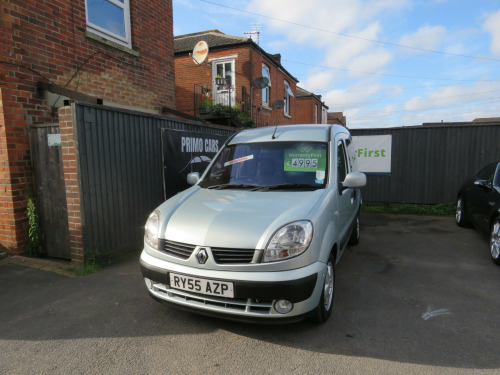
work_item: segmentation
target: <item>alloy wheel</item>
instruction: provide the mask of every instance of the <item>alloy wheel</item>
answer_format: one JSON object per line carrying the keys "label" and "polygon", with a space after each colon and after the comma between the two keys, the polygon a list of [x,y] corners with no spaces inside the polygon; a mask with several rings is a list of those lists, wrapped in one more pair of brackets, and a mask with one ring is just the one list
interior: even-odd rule
{"label": "alloy wheel", "polygon": [[490,242],[491,255],[494,260],[499,260],[500,256],[500,222],[496,220],[492,228]]}
{"label": "alloy wheel", "polygon": [[327,312],[330,308],[332,303],[334,290],[334,273],[333,264],[332,262],[328,262],[326,275],[325,276],[324,287],[323,291],[325,292],[323,293],[324,299],[324,307]]}
{"label": "alloy wheel", "polygon": [[456,213],[456,222],[459,223],[461,222],[463,214],[463,203],[462,198],[460,198],[457,200]]}

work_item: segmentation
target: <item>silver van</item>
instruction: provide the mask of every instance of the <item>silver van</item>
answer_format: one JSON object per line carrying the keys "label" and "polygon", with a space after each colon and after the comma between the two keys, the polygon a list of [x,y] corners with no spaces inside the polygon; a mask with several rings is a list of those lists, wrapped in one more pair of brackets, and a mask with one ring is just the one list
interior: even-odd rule
{"label": "silver van", "polygon": [[188,174],[188,180],[193,186],[164,202],[148,218],[145,230],[144,248],[139,262],[149,294],[156,300],[199,313],[247,321],[292,321],[308,317],[317,322],[325,322],[331,315],[335,281],[335,267],[348,243],[357,244],[360,237],[360,216],[361,193],[359,188],[366,184],[366,175],[356,172],[356,162],[350,134],[346,128],[334,125],[289,125],[245,130],[235,134],[225,143],[201,177],[196,173]]}

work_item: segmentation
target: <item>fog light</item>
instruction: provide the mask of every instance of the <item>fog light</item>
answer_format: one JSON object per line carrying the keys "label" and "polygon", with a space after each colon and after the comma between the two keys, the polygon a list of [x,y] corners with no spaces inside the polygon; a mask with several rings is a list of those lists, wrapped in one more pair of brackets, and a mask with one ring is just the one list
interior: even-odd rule
{"label": "fog light", "polygon": [[151,290],[153,289],[153,284],[152,280],[148,279],[149,278],[144,278],[145,282],[147,287]]}
{"label": "fog light", "polygon": [[283,300],[279,300],[275,302],[274,307],[277,312],[281,314],[286,314],[290,312],[293,308],[293,303],[289,302],[291,301]]}

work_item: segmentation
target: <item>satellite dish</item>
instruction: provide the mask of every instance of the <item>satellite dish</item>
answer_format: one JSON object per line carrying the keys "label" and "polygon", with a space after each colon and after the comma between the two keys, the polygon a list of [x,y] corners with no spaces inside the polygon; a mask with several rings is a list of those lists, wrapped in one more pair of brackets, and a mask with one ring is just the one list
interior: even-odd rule
{"label": "satellite dish", "polygon": [[285,105],[284,101],[282,100],[278,100],[273,103],[273,107],[276,109],[280,109],[284,107]]}
{"label": "satellite dish", "polygon": [[262,89],[268,87],[269,83],[269,78],[265,77],[259,77],[253,81],[255,87]]}
{"label": "satellite dish", "polygon": [[192,55],[193,60],[196,65],[199,65],[203,63],[206,59],[208,55],[209,47],[208,49],[208,45],[205,41],[201,41],[196,44],[196,45],[193,50]]}

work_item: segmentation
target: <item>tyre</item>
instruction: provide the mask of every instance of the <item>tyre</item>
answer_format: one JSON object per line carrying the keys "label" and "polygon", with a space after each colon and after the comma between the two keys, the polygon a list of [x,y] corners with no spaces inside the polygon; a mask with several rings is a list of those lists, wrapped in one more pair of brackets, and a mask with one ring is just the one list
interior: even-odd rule
{"label": "tyre", "polygon": [[358,210],[355,221],[355,225],[352,230],[350,237],[348,241],[348,245],[356,245],[359,243],[360,239],[360,214]]}
{"label": "tyre", "polygon": [[492,260],[495,264],[500,266],[500,218],[495,218],[493,221],[491,228],[490,239],[490,251]]}
{"label": "tyre", "polygon": [[317,307],[313,311],[311,316],[311,320],[317,323],[323,323],[327,321],[331,315],[334,295],[335,283],[335,262],[331,253],[328,260],[328,261],[323,284],[323,289]]}
{"label": "tyre", "polygon": [[466,217],[465,210],[465,204],[463,199],[460,195],[457,200],[456,209],[456,213],[455,217],[457,225],[463,227],[467,227],[470,225],[469,224]]}

